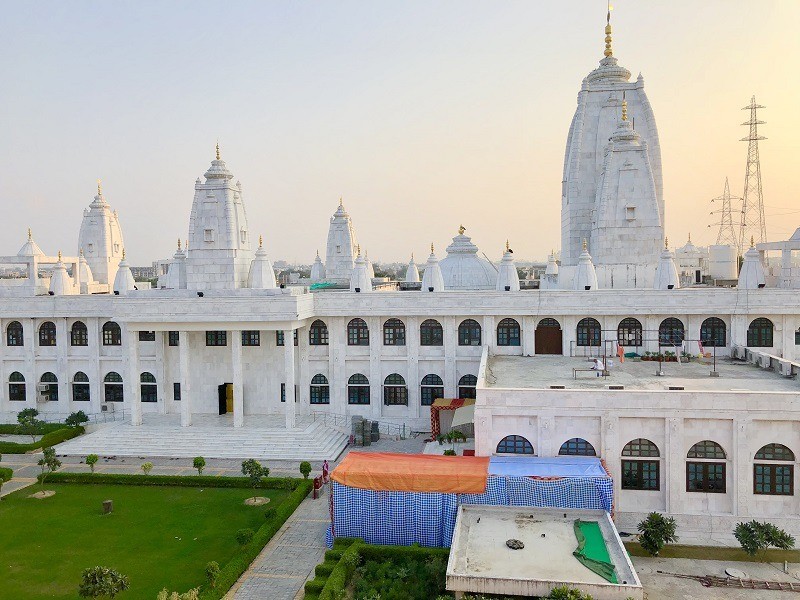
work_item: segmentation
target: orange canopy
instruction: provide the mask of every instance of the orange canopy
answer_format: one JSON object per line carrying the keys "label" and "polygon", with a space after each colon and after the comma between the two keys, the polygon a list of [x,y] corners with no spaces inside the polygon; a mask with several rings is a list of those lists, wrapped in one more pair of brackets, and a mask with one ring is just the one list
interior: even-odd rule
{"label": "orange canopy", "polygon": [[350,452],[331,474],[331,478],[338,483],[356,488],[383,491],[461,493],[484,494],[488,475],[489,458],[414,454]]}

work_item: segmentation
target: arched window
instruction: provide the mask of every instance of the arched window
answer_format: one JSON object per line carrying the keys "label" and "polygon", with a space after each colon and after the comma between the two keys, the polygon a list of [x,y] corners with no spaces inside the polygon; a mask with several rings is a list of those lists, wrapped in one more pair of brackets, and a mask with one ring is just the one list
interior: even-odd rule
{"label": "arched window", "polygon": [[8,324],[6,332],[7,336],[6,338],[7,346],[23,346],[24,344],[23,325],[18,321],[13,321]]}
{"label": "arched window", "polygon": [[771,320],[764,318],[757,318],[750,323],[747,332],[747,347],[773,347],[773,336],[774,326]]}
{"label": "arched window", "polygon": [[402,346],[406,345],[405,325],[401,320],[394,318],[386,320],[383,326],[383,337],[384,345]]}
{"label": "arched window", "polygon": [[685,329],[681,320],[671,317],[662,321],[659,327],[659,340],[662,345],[681,345],[685,338]]}
{"label": "arched window", "polygon": [[54,323],[50,321],[44,321],[39,328],[39,346],[56,346],[56,327]]}
{"label": "arched window", "polygon": [[420,327],[420,346],[443,346],[443,330],[441,324],[437,321],[433,319],[428,319],[423,321]]}
{"label": "arched window", "polygon": [[150,372],[143,372],[140,376],[140,392],[141,402],[153,403],[157,403],[157,386],[156,379]]}
{"label": "arched window", "polygon": [[601,328],[599,322],[593,318],[585,318],[578,322],[576,332],[577,346],[600,346],[601,342]]}
{"label": "arched window", "polygon": [[559,450],[559,456],[596,456],[596,451],[592,444],[586,440],[581,438],[572,438],[563,443]]}
{"label": "arched window", "polygon": [[70,342],[70,346],[88,346],[88,333],[87,326],[81,321],[75,321],[71,327]]}
{"label": "arched window", "polygon": [[408,392],[404,378],[400,375],[395,373],[386,377],[384,381],[384,404],[388,406],[395,405],[408,405]]}
{"label": "arched window", "polygon": [[9,401],[26,401],[26,386],[24,377],[19,371],[14,371],[9,376]]}
{"label": "arched window", "polygon": [[726,347],[726,324],[722,319],[715,317],[711,317],[704,320],[701,325],[700,332],[700,340],[704,347]]}
{"label": "arched window", "polygon": [[521,454],[525,454],[534,455],[534,450],[532,445],[525,437],[518,435],[510,435],[503,438],[498,444],[496,449],[496,453]]}
{"label": "arched window", "polygon": [[475,399],[476,395],[477,377],[474,375],[468,374],[460,377],[458,384],[458,395],[459,399]]}
{"label": "arched window", "polygon": [[642,346],[643,341],[642,324],[638,319],[629,317],[624,319],[619,323],[617,332],[619,345],[626,347],[637,347]]}
{"label": "arched window", "polygon": [[121,346],[121,331],[120,327],[116,322],[108,321],[103,325],[102,332],[102,344],[105,346]]}
{"label": "arched window", "polygon": [[755,454],[754,473],[754,494],[763,495],[793,495],[793,481],[794,469],[795,455],[789,448],[781,444],[772,443],[764,446]]}
{"label": "arched window", "polygon": [[660,455],[658,448],[652,441],[642,438],[637,438],[627,443],[622,450],[622,489],[641,490],[660,490],[660,463],[658,459]]}
{"label": "arched window", "polygon": [[708,440],[704,440],[692,446],[687,454],[687,459],[695,459],[686,463],[687,492],[726,493],[726,454],[721,446],[715,442]]}
{"label": "arched window", "polygon": [[90,401],[90,388],[88,376],[83,372],[75,372],[72,385],[72,400],[78,402]]}
{"label": "arched window", "polygon": [[353,346],[369,346],[369,330],[364,320],[359,318],[355,318],[348,323],[347,330],[347,335],[348,345]]}
{"label": "arched window", "polygon": [[329,338],[327,325],[321,320],[315,320],[311,325],[309,331],[309,344],[313,346],[320,345],[329,345]]}
{"label": "arched window", "polygon": [[348,404],[357,405],[366,405],[370,404],[370,390],[368,378],[362,374],[353,374],[348,381]]}
{"label": "arched window", "polygon": [[537,329],[540,328],[552,328],[559,329],[561,328],[560,324],[556,319],[550,318],[544,318],[539,321],[537,325]]}
{"label": "arched window", "polygon": [[105,402],[123,402],[123,381],[121,376],[117,373],[112,371],[106,374],[104,378],[104,398]]}
{"label": "arched window", "polygon": [[459,346],[481,346],[481,327],[474,319],[466,319],[459,324],[458,331],[458,342]]}
{"label": "arched window", "polygon": [[444,397],[443,379],[435,374],[428,374],[421,380],[421,406],[428,406],[432,405],[435,399]]}
{"label": "arched window", "polygon": [[58,401],[59,398],[58,393],[58,379],[56,375],[51,372],[44,372],[40,378],[40,386],[38,390],[40,397],[45,401]]}
{"label": "arched window", "polygon": [[518,322],[511,318],[505,318],[500,321],[497,328],[497,346],[520,346],[520,341],[521,337],[520,332],[520,326]]}
{"label": "arched window", "polygon": [[317,374],[312,378],[310,388],[310,404],[330,404],[329,385],[327,378],[321,374]]}

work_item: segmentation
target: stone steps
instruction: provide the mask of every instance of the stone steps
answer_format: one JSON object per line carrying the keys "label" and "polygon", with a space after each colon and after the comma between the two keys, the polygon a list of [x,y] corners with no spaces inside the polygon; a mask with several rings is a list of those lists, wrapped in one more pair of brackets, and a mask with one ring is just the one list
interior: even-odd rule
{"label": "stone steps", "polygon": [[219,458],[271,460],[310,461],[335,460],[347,445],[348,437],[343,433],[318,423],[294,430],[248,427],[243,428],[195,426],[185,428],[177,426],[149,424],[134,427],[126,422],[106,427],[66,442],[56,447],[57,454],[67,456],[82,456],[92,453],[102,456],[118,456],[191,458],[198,455],[208,458]]}

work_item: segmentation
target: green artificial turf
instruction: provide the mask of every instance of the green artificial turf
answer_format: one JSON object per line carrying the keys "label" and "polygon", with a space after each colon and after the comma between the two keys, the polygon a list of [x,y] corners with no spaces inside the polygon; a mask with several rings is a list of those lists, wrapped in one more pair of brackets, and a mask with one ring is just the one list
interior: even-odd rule
{"label": "green artificial turf", "polygon": [[[205,564],[213,559],[222,566],[237,552],[236,531],[241,528],[258,529],[265,521],[264,508],[277,506],[290,492],[283,490],[258,490],[258,494],[271,498],[269,505],[253,507],[244,505],[243,500],[254,495],[252,489],[199,488],[61,484],[45,484],[45,489],[57,491],[55,496],[42,500],[27,497],[42,488],[37,484],[6,496],[0,503],[0,598],[29,599],[76,599],[82,569],[97,565],[113,568],[130,577],[130,589],[117,597],[121,600],[153,600],[163,587],[182,592],[205,583]],[[114,500],[114,512],[102,516],[101,502],[108,499]]]}

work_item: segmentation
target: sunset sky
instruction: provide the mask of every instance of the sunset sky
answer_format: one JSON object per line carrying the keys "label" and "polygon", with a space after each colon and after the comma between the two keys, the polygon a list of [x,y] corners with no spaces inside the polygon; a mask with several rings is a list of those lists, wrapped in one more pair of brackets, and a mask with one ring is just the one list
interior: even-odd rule
{"label": "sunset sky", "polygon": [[[209,166],[217,139],[229,168],[242,183],[252,238],[262,232],[270,258],[310,263],[317,248],[324,252],[328,221],[342,195],[361,243],[374,261],[407,260],[412,251],[422,260],[431,241],[443,249],[462,223],[483,252],[497,261],[507,237],[520,259],[540,259],[560,244],[560,196],[565,140],[582,79],[602,58],[606,5],[602,0],[545,2],[496,0],[269,2],[13,2],[3,1],[0,190],[4,221],[1,255],[17,253],[29,226],[45,252],[75,254],[82,211],[91,201],[99,177],[109,202],[119,213],[130,263],[141,266],[173,254],[176,237],[186,238],[194,181]],[[681,245],[691,231],[694,242],[705,245],[716,240],[710,199],[720,194],[727,175],[734,195],[742,194],[746,155],[745,107],[753,93],[763,106],[761,157],[769,239],[786,239],[800,224],[800,81],[798,74],[800,1],[726,0],[652,2],[617,0],[613,11],[614,53],[635,78],[640,71],[657,120],[663,157],[667,236]]]}

